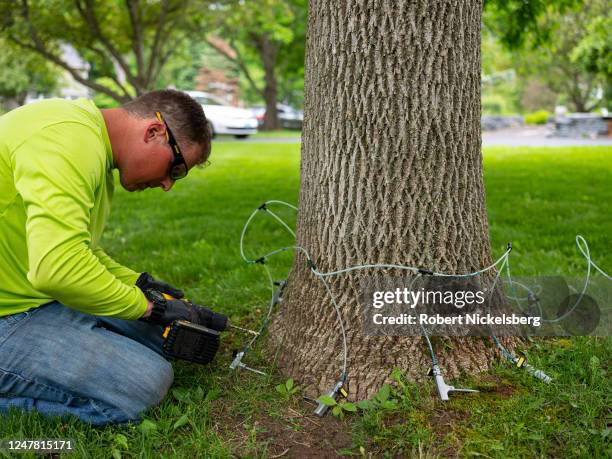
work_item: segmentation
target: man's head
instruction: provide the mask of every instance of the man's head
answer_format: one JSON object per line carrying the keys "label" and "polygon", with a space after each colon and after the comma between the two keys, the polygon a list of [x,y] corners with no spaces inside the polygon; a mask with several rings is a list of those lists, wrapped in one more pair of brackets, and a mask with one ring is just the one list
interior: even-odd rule
{"label": "man's head", "polygon": [[174,90],[159,90],[145,94],[117,109],[104,110],[103,114],[106,122],[112,146],[115,165],[119,170],[121,183],[124,188],[131,191],[160,187],[167,191],[171,188],[176,178],[181,176],[183,160],[187,170],[206,161],[210,154],[211,134],[201,105],[184,93]]}

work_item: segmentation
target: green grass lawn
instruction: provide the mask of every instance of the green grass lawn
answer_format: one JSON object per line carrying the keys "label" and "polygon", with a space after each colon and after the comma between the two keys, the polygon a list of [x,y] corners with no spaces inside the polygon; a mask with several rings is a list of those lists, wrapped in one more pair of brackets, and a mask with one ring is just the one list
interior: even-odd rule
{"label": "green grass lawn", "polygon": [[[283,397],[274,389],[284,378],[230,372],[231,349],[239,346],[243,336],[227,333],[214,365],[201,367],[180,362],[175,365],[175,385],[164,402],[146,414],[143,424],[93,428],[73,420],[48,420],[36,415],[12,414],[0,420],[0,438],[70,437],[77,441],[78,457],[228,457],[235,455],[260,458],[278,455],[291,448],[283,458],[316,448],[326,457],[334,457],[334,450],[348,455],[397,456],[478,455],[490,457],[602,457],[610,455],[612,390],[609,374],[611,340],[600,338],[549,339],[534,342],[528,350],[529,361],[556,379],[549,387],[500,361],[491,372],[457,381],[455,386],[480,388],[481,393],[471,396],[457,396],[445,404],[437,399],[432,381],[416,385],[400,378],[388,395],[388,408],[370,410],[338,420],[329,416],[323,419],[304,418],[313,408],[298,397]],[[118,189],[103,245],[117,260],[137,270],[148,271],[186,290],[189,296],[228,314],[233,322],[255,327],[265,307],[269,292],[261,268],[242,264],[237,246],[242,225],[252,210],[268,198],[297,202],[299,182],[299,145],[228,143],[217,143],[209,170],[195,170],[168,194],[158,190],[131,194]],[[484,161],[487,203],[494,255],[500,255],[510,239],[515,244],[512,259],[514,275],[550,274],[555,273],[583,275],[586,266],[573,241],[577,232],[587,238],[594,261],[610,272],[612,173],[612,149],[603,147],[583,148],[497,148],[486,149]],[[272,219],[259,219],[248,236],[249,255],[259,254],[290,242],[285,233]],[[282,279],[292,263],[289,254],[270,263],[275,278]],[[273,371],[256,351],[248,359],[249,365]],[[278,211],[293,223],[291,212]]]}
{"label": "green grass lawn", "polygon": [[[249,139],[296,139],[296,140],[301,138],[301,131],[299,130],[279,129],[281,130],[265,131],[260,130],[256,133],[248,136]],[[229,141],[238,141],[233,135],[220,134],[215,137],[216,140]]]}
{"label": "green grass lawn", "polygon": [[267,131],[263,131],[261,130],[256,134],[251,137],[256,138],[301,138],[301,130],[279,129],[281,130]]}

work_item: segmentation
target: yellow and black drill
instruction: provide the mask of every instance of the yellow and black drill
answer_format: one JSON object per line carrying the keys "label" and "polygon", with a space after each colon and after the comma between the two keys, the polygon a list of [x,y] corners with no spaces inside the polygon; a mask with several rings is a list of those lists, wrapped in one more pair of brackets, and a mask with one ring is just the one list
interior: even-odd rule
{"label": "yellow and black drill", "polygon": [[154,278],[149,273],[142,273],[136,283],[153,306],[150,316],[142,320],[162,327],[163,347],[163,354],[168,357],[185,360],[201,364],[206,364],[211,362],[219,348],[220,342],[220,333],[231,327],[248,333],[257,334],[256,332],[239,327],[230,324],[227,316],[215,312],[208,308],[196,304],[185,298],[182,291]]}

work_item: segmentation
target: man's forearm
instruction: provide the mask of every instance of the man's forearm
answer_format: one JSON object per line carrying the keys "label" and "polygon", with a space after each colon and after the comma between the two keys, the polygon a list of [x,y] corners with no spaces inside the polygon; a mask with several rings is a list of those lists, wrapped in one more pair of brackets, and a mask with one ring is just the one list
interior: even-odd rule
{"label": "man's forearm", "polygon": [[131,286],[135,284],[140,274],[120,264],[113,259],[100,247],[97,247],[91,250],[94,254],[107,269],[111,273],[117,278],[123,282]]}

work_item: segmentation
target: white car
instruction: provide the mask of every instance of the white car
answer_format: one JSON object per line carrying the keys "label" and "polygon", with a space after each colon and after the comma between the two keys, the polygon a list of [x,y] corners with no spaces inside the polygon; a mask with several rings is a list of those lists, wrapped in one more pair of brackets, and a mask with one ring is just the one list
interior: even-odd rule
{"label": "white car", "polygon": [[199,91],[187,91],[185,92],[202,105],[207,119],[211,125],[213,136],[217,134],[226,134],[233,135],[237,138],[247,138],[249,135],[257,133],[258,122],[255,116],[248,110],[228,105],[221,99],[208,93]]}
{"label": "white car", "polygon": [[[277,112],[281,128],[287,129],[300,130],[302,129],[303,119],[303,110],[298,110],[286,104],[277,103]],[[266,107],[261,106],[257,106],[249,109],[257,119],[259,128],[263,126]]]}

